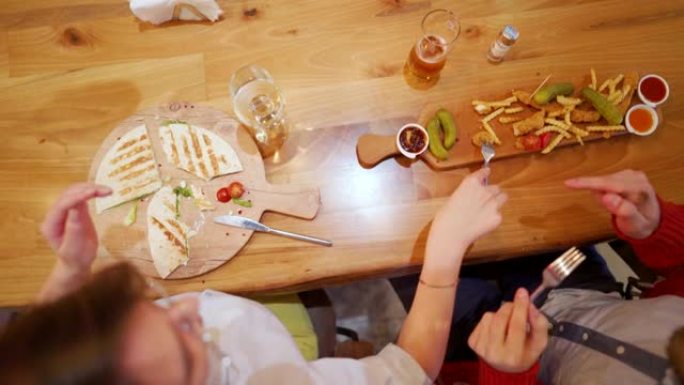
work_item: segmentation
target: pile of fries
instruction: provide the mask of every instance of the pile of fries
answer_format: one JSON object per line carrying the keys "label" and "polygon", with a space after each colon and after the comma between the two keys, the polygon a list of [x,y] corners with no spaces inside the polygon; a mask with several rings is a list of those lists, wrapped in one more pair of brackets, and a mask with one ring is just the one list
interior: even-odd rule
{"label": "pile of fries", "polygon": [[[521,140],[524,135],[532,135],[541,136],[550,132],[554,137],[540,149],[542,154],[548,154],[564,141],[573,139],[581,145],[584,145],[584,138],[593,133],[602,133],[605,138],[610,138],[611,133],[625,130],[624,125],[604,125],[596,124],[602,117],[589,103],[577,97],[559,95],[549,103],[544,105],[537,105],[533,99],[534,95],[524,91],[514,90],[511,97],[501,100],[494,101],[472,100],[472,106],[477,113],[484,116],[480,119],[481,129],[471,137],[472,143],[479,148],[484,142],[496,145],[503,144],[491,123],[495,118],[500,123],[505,125],[512,124],[513,133],[517,138],[516,147],[522,148]],[[597,91],[607,98],[608,102],[619,107],[623,116],[628,106],[638,79],[636,73],[628,79],[622,74],[606,79],[599,87],[595,70],[590,68],[591,83],[586,86]],[[532,115],[525,118],[518,113],[525,111],[528,107],[538,111]],[[578,126],[577,123],[594,124],[583,127]],[[548,78],[537,88],[538,91]]]}

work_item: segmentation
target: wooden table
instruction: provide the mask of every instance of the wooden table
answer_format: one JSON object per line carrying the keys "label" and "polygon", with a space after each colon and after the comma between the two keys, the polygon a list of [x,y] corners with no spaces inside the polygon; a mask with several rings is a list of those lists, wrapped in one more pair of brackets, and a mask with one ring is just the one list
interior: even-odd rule
{"label": "wooden table", "polygon": [[[219,23],[173,23],[160,27],[140,23],[130,14],[125,0],[5,0],[0,11],[0,129],[4,136],[0,144],[0,210],[4,216],[0,230],[0,305],[26,304],[32,299],[52,266],[53,256],[37,230],[47,208],[65,186],[85,179],[92,157],[102,139],[119,121],[142,108],[182,98],[231,111],[227,88],[228,77],[239,66],[252,61],[269,69],[286,96],[288,113],[295,126],[284,153],[266,164],[271,182],[319,185],[324,208],[312,223],[267,213],[263,221],[276,227],[333,239],[336,247],[328,249],[258,233],[232,262],[211,273],[193,280],[164,282],[171,292],[211,288],[239,293],[310,288],[365,277],[395,275],[417,269],[421,263],[427,228],[432,216],[468,171],[434,172],[421,163],[406,166],[390,160],[371,170],[362,169],[356,161],[354,148],[357,137],[364,132],[388,132],[415,118],[425,104],[443,101],[468,103],[475,96],[513,88],[519,81],[537,80],[552,72],[554,79],[585,73],[594,65],[600,76],[631,70],[663,74],[671,84],[670,102],[663,108],[665,123],[653,137],[616,139],[581,148],[563,149],[547,157],[531,156],[494,163],[492,181],[500,183],[512,198],[503,210],[504,222],[498,230],[475,244],[466,262],[500,259],[611,237],[609,218],[587,193],[567,191],[560,181],[578,175],[607,173],[626,168],[645,169],[663,198],[684,202],[684,111],[680,93],[684,86],[684,4],[680,1],[556,1],[494,2],[404,1],[220,1],[226,15]],[[452,7],[462,19],[462,33],[438,84],[425,92],[407,87],[400,73],[409,49],[417,37],[422,14],[437,7]],[[503,64],[488,65],[484,55],[499,29],[507,23],[517,24],[522,36]]]}

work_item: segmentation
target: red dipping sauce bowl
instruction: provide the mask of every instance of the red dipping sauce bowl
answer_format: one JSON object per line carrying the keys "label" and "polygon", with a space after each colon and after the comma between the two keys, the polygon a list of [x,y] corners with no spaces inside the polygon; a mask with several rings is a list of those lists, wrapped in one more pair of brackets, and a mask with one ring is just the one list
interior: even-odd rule
{"label": "red dipping sauce bowl", "polygon": [[637,91],[639,96],[643,103],[652,107],[656,107],[666,101],[669,96],[669,86],[665,79],[658,75],[650,74],[642,77],[639,82]]}
{"label": "red dipping sauce bowl", "polygon": [[428,148],[429,142],[429,136],[427,130],[419,124],[411,123],[412,124],[407,124],[401,127],[396,137],[396,145],[402,155],[403,155],[410,159],[414,159]]}

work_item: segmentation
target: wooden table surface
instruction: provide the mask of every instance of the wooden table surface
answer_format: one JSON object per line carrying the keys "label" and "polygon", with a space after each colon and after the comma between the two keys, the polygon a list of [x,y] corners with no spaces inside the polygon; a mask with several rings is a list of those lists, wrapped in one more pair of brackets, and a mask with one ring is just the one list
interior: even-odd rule
{"label": "wooden table surface", "polygon": [[[645,139],[629,137],[559,151],[547,157],[529,156],[494,163],[492,181],[501,184],[510,196],[500,229],[475,244],[467,258],[467,263],[506,258],[611,237],[609,218],[587,193],[566,191],[561,182],[568,177],[634,168],[645,170],[663,198],[684,202],[684,104],[679,100],[684,84],[684,3],[680,1],[582,1],[468,2],[416,0],[292,1],[219,1],[226,14],[218,23],[173,23],[159,27],[141,23],[130,14],[125,0],[4,0],[0,12],[0,171],[2,224],[0,230],[0,305],[19,305],[31,301],[53,264],[53,255],[39,234],[39,225],[48,207],[66,186],[86,178],[91,159],[102,140],[116,124],[139,109],[175,100],[189,100],[232,112],[226,85],[233,70],[246,63],[256,63],[269,69],[284,93],[294,130],[282,154],[266,163],[270,182],[319,185],[323,204],[319,217],[311,222],[266,213],[264,222],[275,227],[333,239],[336,245],[329,249],[257,233],[238,256],[218,270],[196,279],[163,282],[171,292],[211,288],[239,293],[303,289],[365,277],[394,275],[416,270],[421,263],[428,223],[468,170],[436,173],[420,162],[409,166],[390,160],[371,170],[360,168],[355,157],[356,138],[364,132],[390,133],[401,124],[415,119],[425,104],[445,101],[467,103],[476,96],[511,89],[521,82],[536,82],[551,73],[556,80],[585,73],[593,66],[601,77],[629,70],[658,73],[669,79],[671,96],[662,111],[666,120],[656,134]],[[450,7],[462,18],[462,32],[437,86],[420,92],[407,86],[400,72],[408,52],[418,35],[421,17],[431,8]],[[490,65],[484,52],[505,23],[516,24],[522,36],[502,65]]]}

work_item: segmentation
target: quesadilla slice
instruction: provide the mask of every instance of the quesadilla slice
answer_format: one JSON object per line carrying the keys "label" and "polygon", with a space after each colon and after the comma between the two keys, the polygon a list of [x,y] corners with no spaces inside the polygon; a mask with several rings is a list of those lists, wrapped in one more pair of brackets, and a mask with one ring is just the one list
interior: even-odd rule
{"label": "quesadilla slice", "polygon": [[152,198],[147,209],[147,218],[148,240],[150,251],[155,268],[161,278],[166,278],[178,267],[187,263],[189,259],[188,238],[190,228],[176,217],[176,197],[170,186],[163,186]]}
{"label": "quesadilla slice", "polygon": [[126,202],[154,192],[162,186],[162,181],[157,166],[150,139],[145,126],[142,125],[131,130],[121,137],[117,141],[109,150],[103,158],[98,168],[95,183],[108,186],[114,191],[110,196],[97,198],[95,202],[97,213]]}
{"label": "quesadilla slice", "polygon": [[206,129],[179,121],[171,121],[160,127],[159,132],[163,148],[168,162],[176,167],[191,173],[207,181],[217,176],[243,171],[242,166],[236,153],[229,143],[216,134]]}

